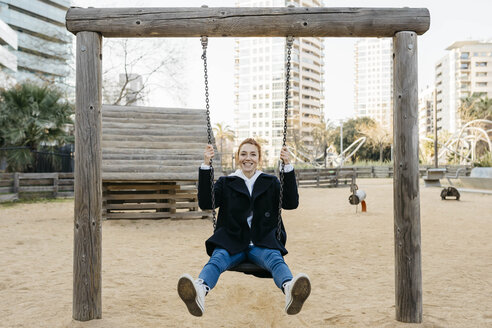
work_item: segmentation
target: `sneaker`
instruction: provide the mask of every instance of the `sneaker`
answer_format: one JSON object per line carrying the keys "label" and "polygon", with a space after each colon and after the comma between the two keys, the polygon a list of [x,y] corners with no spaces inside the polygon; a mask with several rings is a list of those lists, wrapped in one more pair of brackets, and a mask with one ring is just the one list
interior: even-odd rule
{"label": "sneaker", "polygon": [[205,296],[210,288],[204,284],[202,279],[198,279],[194,281],[192,277],[187,274],[183,274],[180,278],[178,282],[177,289],[179,295],[186,305],[191,315],[198,316],[202,316],[204,312]]}
{"label": "sneaker", "polygon": [[285,310],[287,314],[292,315],[297,314],[301,311],[303,304],[306,300],[310,294],[311,290],[311,286],[309,278],[306,274],[300,273],[292,280],[284,284],[284,290],[286,297],[286,303]]}

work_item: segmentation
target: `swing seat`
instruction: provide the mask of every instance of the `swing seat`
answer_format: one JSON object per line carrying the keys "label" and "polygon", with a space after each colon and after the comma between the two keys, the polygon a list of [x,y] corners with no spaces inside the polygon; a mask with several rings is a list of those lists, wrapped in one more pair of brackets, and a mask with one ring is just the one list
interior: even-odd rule
{"label": "swing seat", "polygon": [[259,278],[272,278],[272,276],[270,272],[260,267],[253,263],[247,261],[243,262],[242,262],[236,266],[228,269],[228,271],[232,271],[239,272],[246,274],[252,275]]}

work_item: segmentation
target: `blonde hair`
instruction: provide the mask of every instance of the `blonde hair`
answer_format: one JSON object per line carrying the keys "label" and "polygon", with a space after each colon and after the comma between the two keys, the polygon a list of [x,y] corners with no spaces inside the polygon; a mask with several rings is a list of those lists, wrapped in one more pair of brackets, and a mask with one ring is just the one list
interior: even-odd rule
{"label": "blonde hair", "polygon": [[245,144],[250,144],[256,146],[258,150],[258,166],[261,162],[262,156],[261,146],[255,139],[251,138],[246,138],[248,139],[243,140],[239,146],[235,155],[235,159],[237,164],[239,161],[239,153],[241,149],[241,147]]}

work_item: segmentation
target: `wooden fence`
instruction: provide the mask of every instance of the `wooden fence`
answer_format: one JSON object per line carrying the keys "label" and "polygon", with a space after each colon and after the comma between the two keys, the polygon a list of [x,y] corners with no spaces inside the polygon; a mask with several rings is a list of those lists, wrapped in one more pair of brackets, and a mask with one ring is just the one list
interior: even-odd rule
{"label": "wooden fence", "polygon": [[74,180],[73,173],[0,173],[0,202],[11,201],[21,198],[52,197],[73,197],[74,193]]}
{"label": "wooden fence", "polygon": [[[105,182],[103,184],[103,217],[112,218],[133,218],[138,211],[144,211],[141,217],[150,218],[162,218],[166,217],[183,218],[191,218],[209,216],[209,212],[201,212],[198,208],[196,182],[192,181],[186,182],[155,181],[141,182]],[[46,197],[74,197],[74,180],[73,173],[0,173],[0,202],[11,201],[21,198]],[[333,187],[349,185],[354,174],[358,178],[393,178],[393,166],[353,166],[353,167],[310,169],[296,169],[296,177],[299,187]],[[460,176],[470,176],[471,166],[457,165],[440,166],[446,169],[446,175],[455,176],[458,169],[463,168],[460,172]],[[427,165],[419,168],[420,177],[426,175],[427,169],[433,166]],[[274,170],[265,170],[266,173],[275,174]]]}

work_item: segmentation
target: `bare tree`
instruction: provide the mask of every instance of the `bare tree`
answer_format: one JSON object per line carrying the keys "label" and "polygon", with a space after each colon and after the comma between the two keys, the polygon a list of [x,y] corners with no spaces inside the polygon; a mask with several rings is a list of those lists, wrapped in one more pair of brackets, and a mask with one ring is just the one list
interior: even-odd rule
{"label": "bare tree", "polygon": [[158,90],[174,97],[181,103],[185,102],[183,95],[185,87],[180,78],[183,71],[184,61],[183,50],[178,43],[171,40],[155,39],[104,39],[103,48],[104,57],[103,66],[103,102],[118,105],[130,105],[144,102],[149,93]]}

